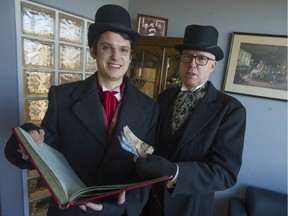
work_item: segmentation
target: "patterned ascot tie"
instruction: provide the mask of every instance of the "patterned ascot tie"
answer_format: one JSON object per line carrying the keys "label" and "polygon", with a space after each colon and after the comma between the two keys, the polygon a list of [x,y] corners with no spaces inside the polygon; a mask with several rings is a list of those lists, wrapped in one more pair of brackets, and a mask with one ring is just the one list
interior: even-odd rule
{"label": "patterned ascot tie", "polygon": [[207,82],[206,84],[199,88],[194,91],[182,91],[177,97],[174,104],[172,120],[172,124],[171,126],[173,135],[180,127],[184,123],[190,118],[196,107],[204,95],[207,90]]}

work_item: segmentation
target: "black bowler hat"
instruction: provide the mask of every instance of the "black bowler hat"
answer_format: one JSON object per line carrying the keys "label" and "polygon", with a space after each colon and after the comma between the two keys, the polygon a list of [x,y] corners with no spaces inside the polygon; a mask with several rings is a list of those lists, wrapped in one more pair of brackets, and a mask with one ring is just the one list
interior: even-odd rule
{"label": "black bowler hat", "polygon": [[127,34],[130,36],[132,40],[132,44],[135,44],[138,40],[140,38],[140,34],[135,31],[131,28],[131,23],[130,16],[127,10],[120,6],[116,5],[109,4],[103,6],[99,8],[95,15],[95,23],[94,23],[89,26],[88,37],[88,44],[91,49],[91,47],[93,42],[98,35],[106,31],[113,31],[122,32]]}
{"label": "black bowler hat", "polygon": [[223,59],[224,55],[224,54],[221,48],[217,46],[218,37],[218,33],[217,29],[212,26],[190,25],[185,28],[185,33],[184,37],[183,44],[176,45],[175,48],[176,49],[181,53],[183,50],[188,49],[206,51],[211,53],[216,57],[216,61]]}

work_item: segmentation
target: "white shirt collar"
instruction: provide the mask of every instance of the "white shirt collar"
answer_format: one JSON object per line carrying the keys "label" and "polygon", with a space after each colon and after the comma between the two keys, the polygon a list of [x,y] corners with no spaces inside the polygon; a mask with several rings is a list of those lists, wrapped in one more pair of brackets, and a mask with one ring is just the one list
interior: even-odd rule
{"label": "white shirt collar", "polygon": [[106,87],[102,85],[102,89],[103,93],[105,91],[115,91],[120,92],[120,86],[118,86],[111,90],[107,89]]}
{"label": "white shirt collar", "polygon": [[120,92],[120,86],[118,86],[115,88],[111,90],[109,90],[104,86],[102,84],[102,90],[103,92],[108,91],[114,91],[118,92],[118,93],[114,95],[117,99],[119,102],[121,100],[122,96]]}
{"label": "white shirt collar", "polygon": [[[183,84],[182,83],[181,91],[189,91],[187,87]],[[204,83],[200,85],[195,88],[196,89],[190,90],[193,92],[198,89],[202,87],[202,86],[206,84]]]}

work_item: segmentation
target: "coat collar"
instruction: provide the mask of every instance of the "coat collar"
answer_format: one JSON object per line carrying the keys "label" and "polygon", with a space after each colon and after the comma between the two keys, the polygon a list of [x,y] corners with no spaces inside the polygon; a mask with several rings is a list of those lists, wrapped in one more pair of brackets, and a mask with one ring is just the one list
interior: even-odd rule
{"label": "coat collar", "polygon": [[72,98],[75,102],[72,108],[73,111],[78,118],[95,137],[105,146],[107,145],[105,139],[103,139],[106,135],[106,129],[105,129],[101,103],[99,98],[96,77],[96,73],[91,76],[82,82],[72,95]]}
{"label": "coat collar", "polygon": [[[186,126],[180,139],[174,154],[178,151],[194,137],[197,133],[203,129],[218,112],[222,105],[216,102],[218,91],[209,80],[208,82],[209,87],[206,94],[199,103],[196,109],[191,117],[188,121]],[[169,107],[173,106],[176,97],[180,92],[180,88],[176,88],[173,90],[171,90],[170,94],[166,95],[164,100],[161,103],[162,112],[169,112]],[[164,124],[168,122],[162,117],[166,115],[161,115],[160,123]]]}
{"label": "coat collar", "polygon": [[[72,97],[75,102],[72,108],[75,114],[79,119],[86,127],[100,142],[103,146],[107,146],[106,134],[106,130],[104,125],[103,112],[98,92],[97,80],[97,72],[82,82],[73,94]],[[120,134],[124,126],[128,125],[132,128],[136,128],[140,125],[141,121],[145,121],[145,115],[139,115],[145,111],[141,106],[141,101],[138,90],[134,87],[127,77],[124,77],[125,87],[122,102],[118,117],[117,122],[114,129],[114,134]],[[117,140],[117,136],[113,136],[112,139]]]}
{"label": "coat collar", "polygon": [[216,102],[218,90],[213,86],[211,82],[209,82],[209,85],[208,90],[206,94],[199,103],[193,114],[189,120],[188,121],[185,130],[184,130],[178,146],[177,151],[180,149],[187,143],[200,131],[211,121],[218,112],[220,109],[222,105]]}

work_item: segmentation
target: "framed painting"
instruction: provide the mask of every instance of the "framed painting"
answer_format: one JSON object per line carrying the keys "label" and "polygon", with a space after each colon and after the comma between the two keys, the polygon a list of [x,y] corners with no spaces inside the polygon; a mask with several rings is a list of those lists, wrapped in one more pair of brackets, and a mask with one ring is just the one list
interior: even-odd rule
{"label": "framed painting", "polygon": [[140,35],[147,36],[160,36],[164,37],[167,36],[167,33],[168,19],[159,17],[146,15],[140,14],[138,14],[137,17],[137,31]]}
{"label": "framed painting", "polygon": [[268,98],[284,100],[288,101],[287,86],[287,36],[257,34],[241,33],[233,32],[231,44],[229,59],[226,72],[224,84],[224,91]]}

